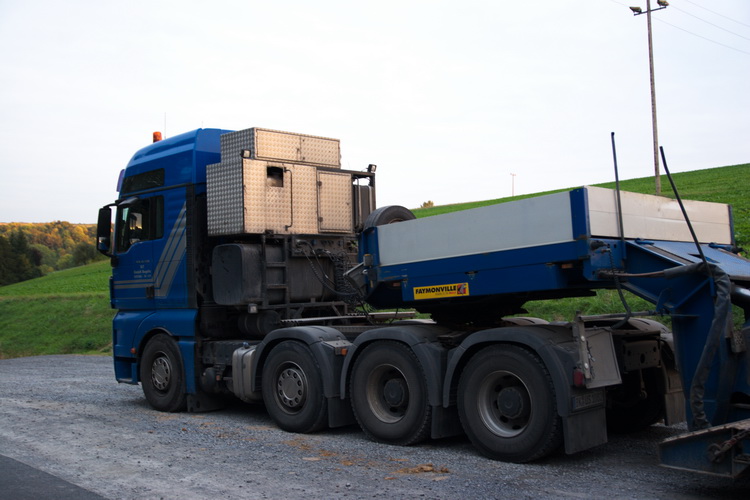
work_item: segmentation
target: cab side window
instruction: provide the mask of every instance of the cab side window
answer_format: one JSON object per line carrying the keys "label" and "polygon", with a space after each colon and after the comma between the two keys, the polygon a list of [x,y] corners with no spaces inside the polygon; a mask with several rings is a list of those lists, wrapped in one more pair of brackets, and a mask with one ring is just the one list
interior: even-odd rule
{"label": "cab side window", "polygon": [[140,199],[127,205],[118,208],[117,225],[117,244],[116,251],[125,253],[130,247],[139,242],[159,239],[163,237],[164,218],[163,197],[159,196],[145,199]]}

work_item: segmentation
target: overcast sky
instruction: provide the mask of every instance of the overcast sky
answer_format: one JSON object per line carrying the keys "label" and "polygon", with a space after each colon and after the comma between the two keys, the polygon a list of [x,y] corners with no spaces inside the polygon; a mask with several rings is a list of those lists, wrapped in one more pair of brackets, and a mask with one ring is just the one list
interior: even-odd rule
{"label": "overcast sky", "polygon": [[[646,6],[646,0],[426,1],[281,1],[227,0],[207,1],[0,0],[0,222],[95,222],[98,208],[115,200],[117,176],[136,150],[150,143],[153,130],[171,136],[198,128],[242,129],[256,126],[341,139],[342,167],[358,171],[377,163],[378,205],[400,204],[413,209],[428,200],[444,204],[501,197],[614,180],[610,134],[615,131],[621,179],[653,176],[653,165],[646,15],[633,16],[628,5]],[[669,8],[652,13],[659,133],[671,171],[677,172],[750,162],[750,3],[746,0],[671,0]]]}

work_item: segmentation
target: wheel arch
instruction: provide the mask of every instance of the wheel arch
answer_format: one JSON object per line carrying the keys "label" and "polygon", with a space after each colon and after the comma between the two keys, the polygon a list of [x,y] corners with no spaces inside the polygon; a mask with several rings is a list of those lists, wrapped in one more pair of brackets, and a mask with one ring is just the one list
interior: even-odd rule
{"label": "wheel arch", "polygon": [[182,340],[167,329],[162,327],[158,327],[150,330],[144,335],[139,344],[136,355],[136,361],[134,364],[134,376],[137,377],[137,382],[142,382],[140,375],[143,353],[149,342],[160,335],[164,335],[174,342],[179,352],[182,371],[182,390],[185,394],[192,395],[196,394],[197,390],[196,372],[194,364],[195,356],[195,342],[187,340]]}
{"label": "wheel arch", "polygon": [[134,373],[137,382],[140,382],[140,366],[143,352],[149,341],[159,334],[167,335],[176,343],[182,359],[184,374],[185,393],[193,394],[197,391],[195,360],[195,335],[197,311],[190,309],[177,311],[169,310],[158,311],[147,316],[137,326],[136,333],[133,337],[133,346],[136,350],[135,354]]}
{"label": "wheel arch", "polygon": [[138,371],[143,392],[151,407],[157,410],[169,412],[182,411],[187,408],[187,379],[189,371],[186,369],[185,356],[183,352],[183,346],[168,334],[155,331],[143,343],[143,349],[138,354]]}
{"label": "wheel arch", "polygon": [[537,325],[533,326],[518,326],[490,329],[474,333],[462,342],[459,347],[453,350],[448,361],[442,395],[443,405],[448,407],[456,404],[456,400],[460,375],[471,358],[482,349],[491,345],[502,344],[516,345],[538,356],[549,372],[554,387],[558,414],[563,418],[569,414],[569,397],[576,360],[568,351],[559,346],[565,342],[574,342],[570,330],[564,327],[549,325]]}
{"label": "wheel arch", "polygon": [[[168,336],[177,343],[177,338],[167,329],[163,327],[156,327],[144,333],[136,348],[136,366],[137,373],[140,373],[140,366],[142,362],[143,353],[148,343],[155,337],[162,334]],[[138,382],[140,382],[140,375],[138,375]]]}
{"label": "wheel arch", "polygon": [[446,366],[447,352],[437,341],[437,337],[448,330],[435,325],[413,324],[392,325],[368,331],[357,337],[349,350],[349,354],[344,361],[340,381],[340,393],[343,400],[347,396],[352,369],[357,359],[366,346],[378,341],[395,341],[404,344],[414,353],[424,370],[427,382],[428,402],[429,406],[440,406],[441,398],[443,374]]}
{"label": "wheel arch", "polygon": [[251,385],[254,391],[262,391],[262,373],[264,365],[272,349],[283,341],[295,341],[306,345],[312,353],[321,369],[321,375],[323,383],[325,396],[329,398],[338,396],[338,375],[340,369],[331,355],[332,343],[341,343],[342,347],[350,345],[342,333],[332,327],[322,326],[303,326],[299,327],[291,327],[275,330],[264,337],[263,341],[256,347],[256,358],[251,375]]}

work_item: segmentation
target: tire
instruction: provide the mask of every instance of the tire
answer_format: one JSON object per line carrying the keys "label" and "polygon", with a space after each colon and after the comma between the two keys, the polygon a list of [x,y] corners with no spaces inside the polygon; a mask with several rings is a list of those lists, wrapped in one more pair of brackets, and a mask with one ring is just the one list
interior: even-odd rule
{"label": "tire", "polygon": [[609,388],[607,392],[607,404],[606,415],[608,431],[617,434],[622,434],[636,432],[649,427],[664,418],[665,406],[663,392],[659,387],[659,379],[662,375],[660,368],[648,368],[640,371],[636,371],[623,375],[622,384]]}
{"label": "tire", "polygon": [[490,458],[509,462],[522,463],[542,458],[559,448],[562,443],[562,424],[557,409],[554,387],[548,371],[537,356],[520,347],[505,345],[494,345],[481,350],[470,359],[459,380],[458,404],[459,416],[464,430],[476,448],[484,455]]}
{"label": "tire", "polygon": [[324,394],[321,371],[317,361],[308,347],[300,342],[292,341],[285,341],[275,346],[264,363],[262,375],[262,395],[267,411],[279,427],[286,431],[300,433],[310,433],[323,429],[327,422],[327,402]]}
{"label": "tire", "polygon": [[416,219],[415,215],[408,209],[402,206],[395,205],[392,205],[379,208],[370,213],[365,221],[364,226],[365,230],[372,227],[394,223]]}
{"label": "tire", "polygon": [[176,412],[185,410],[187,397],[184,388],[184,372],[182,358],[176,343],[172,338],[164,334],[159,334],[152,338],[146,345],[141,358],[139,371],[142,388],[147,401],[156,410],[167,412]]}
{"label": "tire", "polygon": [[350,397],[353,411],[357,421],[364,432],[371,440],[396,445],[410,445],[422,441],[428,437],[431,421],[431,409],[427,400],[427,385],[425,375],[415,354],[406,345],[392,341],[381,341],[368,345],[358,357],[353,367],[350,388]]}

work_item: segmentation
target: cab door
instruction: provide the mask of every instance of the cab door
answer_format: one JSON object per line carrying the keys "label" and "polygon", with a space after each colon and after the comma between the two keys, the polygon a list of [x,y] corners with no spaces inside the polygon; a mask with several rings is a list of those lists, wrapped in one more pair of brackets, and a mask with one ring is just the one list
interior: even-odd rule
{"label": "cab door", "polygon": [[156,264],[154,258],[155,248],[164,237],[164,196],[153,196],[146,198],[134,198],[126,201],[118,206],[115,224],[115,237],[113,258],[112,291],[113,307],[122,310],[153,309],[154,305],[155,289],[155,272]]}

